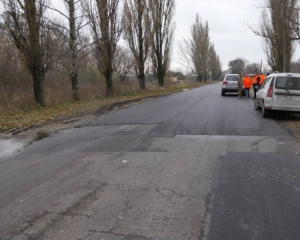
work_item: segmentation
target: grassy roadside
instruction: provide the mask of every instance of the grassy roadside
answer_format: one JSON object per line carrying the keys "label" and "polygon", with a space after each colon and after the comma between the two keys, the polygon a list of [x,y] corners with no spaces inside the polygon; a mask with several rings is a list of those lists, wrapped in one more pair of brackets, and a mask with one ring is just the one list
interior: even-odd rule
{"label": "grassy roadside", "polygon": [[69,103],[63,103],[63,104],[30,110],[11,111],[2,113],[0,115],[0,134],[9,135],[13,135],[35,128],[52,123],[61,122],[77,116],[83,116],[89,114],[95,114],[99,109],[104,108],[110,105],[130,100],[135,101],[143,100],[152,96],[154,97],[162,95],[169,94],[181,91],[183,89],[190,89],[213,83],[215,82],[211,82],[209,83],[204,83],[184,85],[180,85],[148,91],[133,93],[123,93],[122,95],[113,97],[97,99],[92,99],[88,101],[84,101]]}

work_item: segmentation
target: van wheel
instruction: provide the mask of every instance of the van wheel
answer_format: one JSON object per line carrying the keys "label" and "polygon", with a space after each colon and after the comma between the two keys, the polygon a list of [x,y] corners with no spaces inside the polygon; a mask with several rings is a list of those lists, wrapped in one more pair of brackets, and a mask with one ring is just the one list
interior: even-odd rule
{"label": "van wheel", "polygon": [[221,95],[224,96],[225,96],[225,91],[222,90]]}
{"label": "van wheel", "polygon": [[261,112],[262,110],[262,115],[264,118],[268,118],[270,115],[270,111],[266,109],[264,105],[262,105],[262,109]]}
{"label": "van wheel", "polygon": [[261,108],[258,103],[257,99],[254,99],[254,106],[255,110],[260,110]]}

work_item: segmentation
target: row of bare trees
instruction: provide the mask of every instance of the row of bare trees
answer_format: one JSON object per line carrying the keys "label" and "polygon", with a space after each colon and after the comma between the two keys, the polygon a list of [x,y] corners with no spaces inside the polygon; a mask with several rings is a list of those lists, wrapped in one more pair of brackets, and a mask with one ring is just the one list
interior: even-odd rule
{"label": "row of bare trees", "polygon": [[[4,22],[20,54],[21,61],[32,77],[35,101],[41,106],[46,106],[43,87],[46,73],[56,67],[64,66],[69,75],[72,88],[73,98],[76,101],[80,100],[80,87],[78,79],[79,70],[84,64],[87,57],[91,56],[95,58],[98,69],[105,78],[106,88],[106,95],[109,96],[114,93],[113,75],[117,74],[123,80],[133,69],[138,77],[141,90],[145,88],[145,72],[147,67],[151,68],[157,79],[160,87],[164,85],[164,78],[170,65],[172,41],[175,27],[173,20],[175,9],[175,0],[125,0],[123,9],[119,0],[60,0],[64,5],[64,9],[55,7],[50,0],[1,0],[5,6]],[[131,51],[126,51],[119,43],[122,33],[124,42]],[[128,58],[121,63],[120,58]],[[59,50],[53,52],[54,47]]]}
{"label": "row of bare trees", "polygon": [[205,83],[209,78],[214,79],[219,79],[222,73],[221,65],[219,57],[216,53],[214,45],[210,40],[208,22],[202,23],[199,14],[197,14],[195,21],[191,28],[191,37],[184,39],[184,43],[180,45],[180,51],[184,62],[188,65],[187,67],[197,74],[197,81],[200,82],[204,81]]}

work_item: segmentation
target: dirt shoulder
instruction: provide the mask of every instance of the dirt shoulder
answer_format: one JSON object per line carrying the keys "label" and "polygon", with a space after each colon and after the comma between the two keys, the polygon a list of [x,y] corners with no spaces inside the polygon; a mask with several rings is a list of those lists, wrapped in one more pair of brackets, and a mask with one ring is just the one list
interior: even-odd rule
{"label": "dirt shoulder", "polygon": [[[34,136],[43,134],[47,134],[52,133],[70,128],[83,123],[92,119],[102,114],[107,114],[143,102],[162,96],[165,96],[166,94],[162,95],[158,95],[118,101],[119,102],[108,103],[98,108],[84,109],[82,111],[74,109],[74,114],[70,113],[65,116],[61,116],[55,118],[50,114],[40,116],[39,114],[33,114],[37,116],[35,120],[33,119],[32,123],[27,125],[25,120],[25,125],[21,121],[15,125],[11,128],[7,128],[0,130],[0,139],[6,139],[11,137],[18,138],[22,138]],[[27,119],[20,113],[13,116],[18,120],[23,119]]]}
{"label": "dirt shoulder", "polygon": [[288,130],[292,136],[296,139],[300,140],[300,113],[289,113],[280,112],[273,114],[273,116],[272,116],[274,120]]}

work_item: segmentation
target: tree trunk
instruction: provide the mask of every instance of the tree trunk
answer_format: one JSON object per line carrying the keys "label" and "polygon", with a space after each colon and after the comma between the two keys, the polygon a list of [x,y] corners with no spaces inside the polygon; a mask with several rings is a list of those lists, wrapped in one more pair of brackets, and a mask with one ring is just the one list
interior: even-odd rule
{"label": "tree trunk", "polygon": [[157,61],[157,75],[159,86],[162,87],[164,86],[164,80],[165,72],[163,68],[162,58],[162,54],[161,52],[157,52],[156,55],[158,60]]}
{"label": "tree trunk", "polygon": [[106,96],[108,97],[112,95],[113,91],[113,83],[112,74],[112,70],[108,70],[105,75],[106,81]]}
{"label": "tree trunk", "polygon": [[139,66],[139,77],[138,75],[140,87],[143,91],[145,88],[145,75],[144,70],[144,66],[143,64]]}
{"label": "tree trunk", "polygon": [[202,73],[200,74],[198,74],[196,82],[198,83],[202,82]]}
{"label": "tree trunk", "polygon": [[71,80],[73,96],[73,100],[76,101],[80,101],[79,87],[78,78],[78,69],[77,62],[76,51],[74,42],[70,41],[74,44],[70,44],[71,48],[72,55],[71,58],[72,63],[71,64]]}
{"label": "tree trunk", "polygon": [[140,87],[143,91],[145,88],[145,69],[144,65],[145,61],[144,56],[144,42],[143,25],[143,9],[142,11],[143,6],[142,6],[140,1],[138,1],[138,29],[139,27],[138,34],[138,39],[139,57],[139,79]]}
{"label": "tree trunk", "polygon": [[46,106],[44,96],[43,84],[44,82],[44,73],[41,72],[43,71],[38,71],[38,70],[32,73],[33,78],[34,92],[35,99],[38,104],[42,107],[44,107]]}
{"label": "tree trunk", "polygon": [[69,16],[70,14],[69,23],[70,32],[69,39],[69,43],[71,54],[71,79],[73,95],[73,99],[76,101],[80,101],[79,87],[78,78],[78,65],[77,60],[78,62],[77,55],[77,38],[76,31],[75,10],[75,4],[74,0],[70,0],[68,3],[69,7]]}
{"label": "tree trunk", "polygon": [[164,75],[162,69],[159,67],[157,71],[158,83],[160,87],[163,87],[164,85]]}
{"label": "tree trunk", "polygon": [[75,72],[71,73],[72,90],[73,94],[73,99],[76,101],[80,101],[79,87],[78,78],[78,74],[76,70]]}

